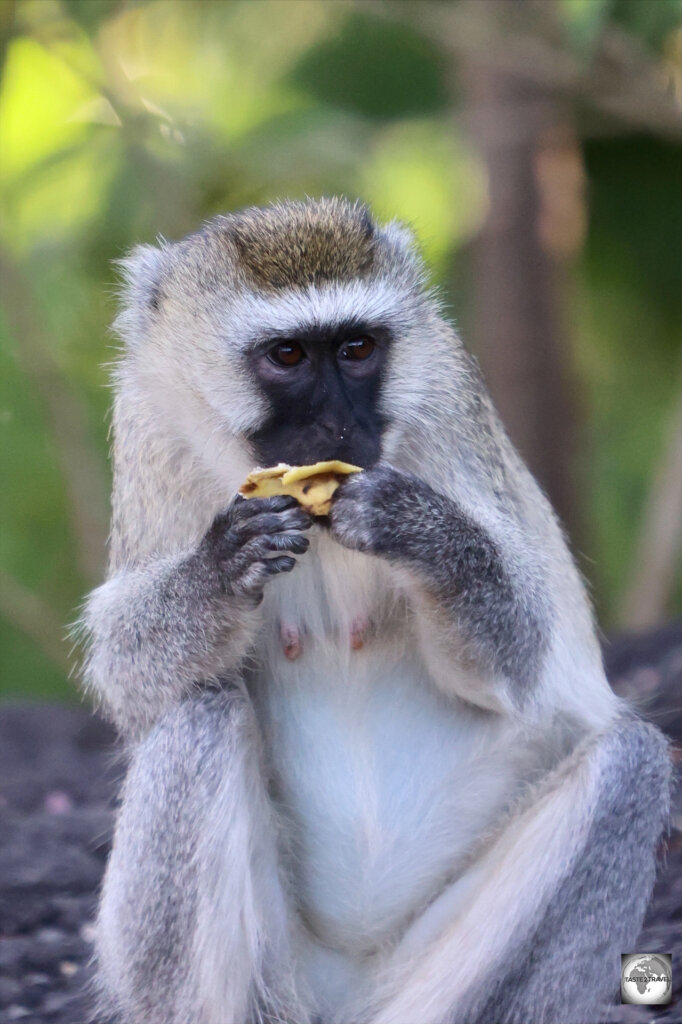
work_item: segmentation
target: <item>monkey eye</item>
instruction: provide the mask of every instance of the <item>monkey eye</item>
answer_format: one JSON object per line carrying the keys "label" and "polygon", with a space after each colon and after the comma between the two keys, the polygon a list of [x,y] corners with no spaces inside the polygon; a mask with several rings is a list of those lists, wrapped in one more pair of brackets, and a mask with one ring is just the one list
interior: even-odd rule
{"label": "monkey eye", "polygon": [[271,361],[282,366],[294,366],[301,362],[305,357],[304,351],[301,345],[296,341],[285,341],[276,345],[268,352],[268,356]]}
{"label": "monkey eye", "polygon": [[364,336],[349,340],[342,345],[339,351],[340,358],[348,360],[359,361],[366,360],[373,352],[375,348],[375,342],[369,337]]}

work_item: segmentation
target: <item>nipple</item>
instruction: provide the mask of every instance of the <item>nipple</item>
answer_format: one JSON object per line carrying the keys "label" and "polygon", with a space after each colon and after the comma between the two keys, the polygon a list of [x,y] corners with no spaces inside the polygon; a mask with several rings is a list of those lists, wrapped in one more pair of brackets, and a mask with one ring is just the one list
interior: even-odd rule
{"label": "nipple", "polygon": [[351,623],[350,638],[350,644],[352,649],[356,651],[362,649],[366,640],[369,626],[369,619],[365,616],[359,616]]}
{"label": "nipple", "polygon": [[292,624],[280,623],[280,636],[284,654],[287,659],[292,661],[297,659],[302,654],[302,643],[299,628]]}

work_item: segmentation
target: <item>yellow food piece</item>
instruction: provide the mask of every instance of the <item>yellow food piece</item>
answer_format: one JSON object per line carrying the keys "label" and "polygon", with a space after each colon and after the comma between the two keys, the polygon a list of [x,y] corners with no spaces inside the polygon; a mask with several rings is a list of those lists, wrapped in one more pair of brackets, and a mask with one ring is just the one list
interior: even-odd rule
{"label": "yellow food piece", "polygon": [[252,471],[238,490],[246,498],[259,498],[282,494],[293,496],[307,511],[316,516],[323,516],[329,513],[331,506],[331,499],[344,476],[363,471],[361,468],[338,460],[330,460],[312,465],[292,467],[283,463],[277,466]]}

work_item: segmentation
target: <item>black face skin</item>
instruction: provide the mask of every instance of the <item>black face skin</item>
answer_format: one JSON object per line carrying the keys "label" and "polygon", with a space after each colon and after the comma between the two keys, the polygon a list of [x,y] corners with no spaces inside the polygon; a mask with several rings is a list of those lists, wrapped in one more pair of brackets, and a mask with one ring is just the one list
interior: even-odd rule
{"label": "black face skin", "polygon": [[330,328],[313,328],[282,337],[272,337],[252,354],[252,368],[270,402],[271,413],[266,423],[249,437],[260,465],[269,466],[284,462],[294,465],[308,465],[319,461],[339,459],[367,469],[375,465],[380,458],[380,441],[384,424],[378,409],[380,388],[390,341],[386,328],[358,323],[348,323]]}

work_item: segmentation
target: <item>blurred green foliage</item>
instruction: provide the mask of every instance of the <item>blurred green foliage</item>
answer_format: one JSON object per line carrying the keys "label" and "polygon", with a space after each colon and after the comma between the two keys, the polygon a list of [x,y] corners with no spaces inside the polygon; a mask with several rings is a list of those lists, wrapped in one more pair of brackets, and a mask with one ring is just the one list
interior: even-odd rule
{"label": "blurred green foliage", "polygon": [[[400,217],[412,223],[444,294],[467,338],[472,249],[486,214],[486,169],[469,136],[460,88],[450,51],[419,28],[419,4],[367,3],[326,0],[215,0],[127,2],[120,0],[5,0],[0,15],[3,60],[0,87],[0,252],[5,285],[0,323],[0,427],[2,431],[0,568],[6,581],[0,622],[1,694],[73,694],[65,674],[68,645],[56,654],[55,631],[74,618],[80,598],[103,574],[107,504],[107,363],[115,354],[107,326],[114,315],[115,262],[135,242],[183,236],[211,214],[277,198],[339,192],[367,199],[381,217]],[[571,319],[584,416],[580,467],[584,570],[590,578],[603,623],[610,624],[628,573],[644,500],[680,380],[682,199],[679,137],[662,139],[645,132],[587,132],[583,150],[587,175],[589,224],[585,245],[576,256]],[[557,29],[567,50],[588,66],[606,30],[630,33],[679,89],[680,3],[633,0],[556,0]],[[680,586],[670,614],[682,609]],[[83,472],[93,458],[100,473]]]}
{"label": "blurred green foliage", "polygon": [[302,55],[292,72],[292,79],[320,101],[358,115],[381,120],[416,117],[443,112],[448,107],[448,97],[445,85],[445,60],[437,48],[404,25],[372,19],[352,11],[344,20],[336,34],[323,40]]}

